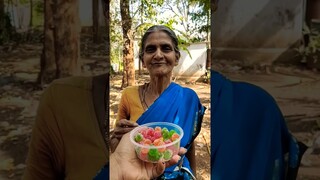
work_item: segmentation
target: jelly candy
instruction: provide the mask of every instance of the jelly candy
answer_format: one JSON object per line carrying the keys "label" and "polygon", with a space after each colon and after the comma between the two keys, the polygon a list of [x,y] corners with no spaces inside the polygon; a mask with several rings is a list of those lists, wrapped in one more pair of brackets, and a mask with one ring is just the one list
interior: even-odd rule
{"label": "jelly candy", "polygon": [[151,145],[152,143],[153,142],[149,139],[144,139],[143,142],[144,145]]}
{"label": "jelly candy", "polygon": [[168,149],[169,150],[166,150],[164,151],[163,156],[164,160],[170,160],[172,156],[172,151]]}
{"label": "jelly candy", "polygon": [[161,137],[162,138],[155,139],[153,143],[155,146],[159,146],[160,143],[163,142],[163,138]]}
{"label": "jelly candy", "polygon": [[166,139],[170,139],[169,132],[170,131],[162,131],[162,136],[166,141]]}
{"label": "jelly candy", "polygon": [[143,154],[148,154],[149,150],[148,148],[141,148],[141,149],[140,153]]}
{"label": "jelly candy", "polygon": [[151,161],[157,161],[161,158],[161,154],[159,153],[158,149],[150,149],[148,153],[148,159]]}
{"label": "jelly candy", "polygon": [[162,137],[162,135],[161,130],[159,131],[155,131],[154,133],[154,137],[157,139],[161,137]]}
{"label": "jelly candy", "polygon": [[161,127],[157,126],[157,128],[156,126],[154,130],[156,131],[160,131],[161,133]]}
{"label": "jelly candy", "polygon": [[173,133],[171,137],[171,140],[172,142],[178,139],[179,137],[180,136],[176,133]]}
{"label": "jelly candy", "polygon": [[139,142],[143,140],[143,137],[141,133],[138,133],[134,138],[135,141],[139,143]]}
{"label": "jelly candy", "polygon": [[179,143],[176,143],[170,146],[163,146],[165,145],[173,142],[179,139],[180,135],[174,130],[173,129],[169,131],[166,127],[162,128],[158,126],[157,125],[154,129],[149,127],[144,128],[137,133],[134,137],[135,142],[139,143],[140,144],[150,146],[149,148],[139,148],[137,151],[138,157],[143,160],[151,162],[156,162],[162,159],[166,161],[171,159],[173,154],[177,154],[179,149]]}
{"label": "jelly candy", "polygon": [[169,133],[170,139],[175,132],[176,134],[176,131],[172,130],[170,130]]}

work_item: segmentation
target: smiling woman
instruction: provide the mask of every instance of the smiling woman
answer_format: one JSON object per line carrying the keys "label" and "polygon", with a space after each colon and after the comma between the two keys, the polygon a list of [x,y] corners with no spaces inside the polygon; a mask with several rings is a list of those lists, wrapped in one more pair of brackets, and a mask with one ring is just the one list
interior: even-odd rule
{"label": "smiling woman", "polygon": [[142,39],[139,57],[143,64],[150,74],[150,81],[140,86],[132,86],[123,90],[118,110],[116,125],[110,141],[111,150],[114,151],[123,135],[139,125],[151,122],[170,122],[179,125],[185,133],[181,141],[181,146],[186,148],[188,151],[185,158],[182,158],[179,167],[177,164],[172,167],[166,169],[162,177],[166,179],[177,179],[179,174],[184,179],[194,179],[196,174],[195,151],[193,141],[197,136],[200,131],[202,119],[205,111],[205,107],[201,103],[196,93],[192,90],[181,86],[171,81],[173,68],[178,65],[179,59],[181,55],[178,46],[178,40],[174,32],[166,26],[156,25],[149,28],[144,35]]}
{"label": "smiling woman", "polygon": [[174,67],[174,66],[178,65],[178,60],[180,59],[176,56],[181,56],[176,54],[175,50],[174,52],[174,47],[173,47],[171,38],[165,32],[159,31],[157,32],[152,33],[154,34],[150,34],[146,40],[149,43],[147,43],[145,48],[143,48],[144,50],[144,54],[141,60],[143,63],[143,67],[147,68],[150,73],[151,78],[156,78],[155,76],[159,77],[160,76],[170,76],[168,77],[169,79],[172,75],[172,71]]}

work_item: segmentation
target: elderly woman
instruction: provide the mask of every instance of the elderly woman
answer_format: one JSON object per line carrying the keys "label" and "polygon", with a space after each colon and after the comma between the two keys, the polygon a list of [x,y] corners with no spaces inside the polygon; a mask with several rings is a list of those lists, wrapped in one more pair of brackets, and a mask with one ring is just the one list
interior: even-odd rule
{"label": "elderly woman", "polygon": [[[178,124],[185,132],[180,145],[188,149],[186,156],[182,162],[182,168],[190,178],[195,178],[196,171],[195,152],[193,141],[200,131],[201,123],[205,109],[201,104],[197,95],[193,90],[181,86],[171,81],[173,68],[178,65],[180,54],[178,46],[178,40],[174,32],[166,26],[156,25],[149,28],[144,35],[142,39],[139,57],[142,62],[144,67],[149,71],[150,77],[150,81],[140,86],[134,86],[124,89],[119,106],[118,115],[114,132],[111,136],[110,144],[112,152],[115,149],[123,134],[127,133],[137,126],[143,124],[156,121],[169,122]],[[170,168],[167,168],[163,176],[167,179],[171,178],[175,179],[174,170],[177,165]]]}

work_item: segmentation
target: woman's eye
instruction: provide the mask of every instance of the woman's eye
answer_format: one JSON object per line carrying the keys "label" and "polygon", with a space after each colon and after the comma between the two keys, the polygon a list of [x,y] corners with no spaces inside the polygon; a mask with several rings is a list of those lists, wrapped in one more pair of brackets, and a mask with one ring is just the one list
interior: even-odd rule
{"label": "woman's eye", "polygon": [[154,52],[154,49],[156,48],[151,47],[147,47],[145,50],[147,53]]}
{"label": "woman's eye", "polygon": [[168,52],[172,51],[172,48],[169,46],[165,46],[161,49],[163,49],[163,51]]}

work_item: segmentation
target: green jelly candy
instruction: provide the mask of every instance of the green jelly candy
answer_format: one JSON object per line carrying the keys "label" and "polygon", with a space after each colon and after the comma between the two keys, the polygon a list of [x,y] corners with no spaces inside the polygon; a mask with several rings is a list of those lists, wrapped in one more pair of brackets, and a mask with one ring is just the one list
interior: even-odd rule
{"label": "green jelly candy", "polygon": [[137,133],[139,134],[135,135],[134,140],[137,142],[139,142],[143,140],[143,135],[141,133]]}
{"label": "green jelly candy", "polygon": [[168,129],[165,127],[162,129],[162,136],[164,140],[171,138],[170,137]]}
{"label": "green jelly candy", "polygon": [[167,128],[165,126],[162,130],[162,133],[167,132],[169,132]]}
{"label": "green jelly candy", "polygon": [[170,150],[166,150],[163,154],[164,161],[165,160],[170,160],[172,156],[172,151]]}
{"label": "green jelly candy", "polygon": [[150,149],[148,153],[148,159],[151,161],[158,161],[161,157],[161,153],[159,153],[158,149]]}
{"label": "green jelly candy", "polygon": [[170,130],[169,133],[170,139],[175,132],[176,134],[176,131],[174,130]]}
{"label": "green jelly candy", "polygon": [[163,133],[162,131],[162,136],[164,140],[170,139],[170,135],[168,131],[164,131]]}

